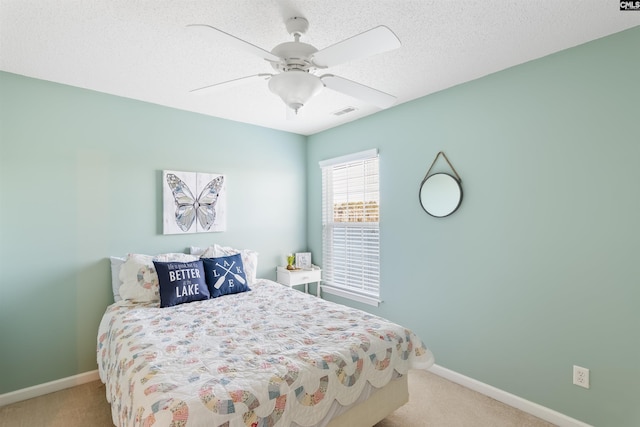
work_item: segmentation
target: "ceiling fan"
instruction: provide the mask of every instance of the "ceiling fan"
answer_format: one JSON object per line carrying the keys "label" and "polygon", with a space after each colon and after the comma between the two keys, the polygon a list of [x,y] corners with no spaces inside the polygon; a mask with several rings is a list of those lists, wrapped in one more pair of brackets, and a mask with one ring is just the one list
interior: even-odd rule
{"label": "ceiling fan", "polygon": [[289,109],[296,113],[313,97],[325,87],[361,100],[381,108],[390,107],[397,100],[394,96],[370,87],[332,74],[316,75],[316,70],[322,70],[349,61],[392,50],[401,47],[401,42],[393,32],[385,26],[379,26],[359,34],[320,50],[309,44],[300,42],[300,37],[307,31],[309,24],[304,17],[291,17],[285,23],[287,31],[294,37],[294,41],[282,43],[273,48],[270,52],[216,28],[205,24],[192,24],[187,26],[219,41],[261,57],[272,65],[276,73],[261,73],[214,84],[192,90],[194,92],[221,86],[241,83],[255,79],[269,80],[268,87],[275,94],[279,96]]}

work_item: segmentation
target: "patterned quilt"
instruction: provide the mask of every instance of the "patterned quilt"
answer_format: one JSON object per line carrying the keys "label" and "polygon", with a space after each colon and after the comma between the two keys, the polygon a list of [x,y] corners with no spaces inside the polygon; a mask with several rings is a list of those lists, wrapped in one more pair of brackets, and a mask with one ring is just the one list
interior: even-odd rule
{"label": "patterned quilt", "polygon": [[376,387],[382,387],[392,379],[393,373],[406,374],[410,368],[428,368],[433,362],[433,356],[416,335],[409,330],[375,315],[320,299],[267,280],[260,280],[247,292],[160,309],[156,304],[133,304],[121,301],[108,307],[99,326],[97,353],[100,377],[106,385],[107,400],[111,403],[113,420],[116,426],[142,426],[285,427],[294,422],[308,427],[323,420],[334,400],[346,406],[357,400],[367,382]]}

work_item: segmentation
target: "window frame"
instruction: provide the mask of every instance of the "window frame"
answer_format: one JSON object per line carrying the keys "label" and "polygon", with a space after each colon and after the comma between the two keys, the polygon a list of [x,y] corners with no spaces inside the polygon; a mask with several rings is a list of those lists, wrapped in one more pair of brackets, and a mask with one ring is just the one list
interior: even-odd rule
{"label": "window frame", "polygon": [[[322,288],[324,292],[353,300],[377,307],[381,303],[380,294],[380,171],[378,149],[371,149],[325,160],[319,162],[322,178],[322,199],[321,204],[322,222],[323,283]],[[348,215],[347,218],[357,217],[361,221],[335,221],[335,210],[337,197],[342,197],[342,205],[347,205],[347,211],[353,199],[356,205],[362,201],[362,208],[357,208],[354,215]],[[346,185],[346,194],[343,187],[337,186],[335,180],[337,173],[351,168],[362,168],[362,179],[351,178],[347,170],[347,178],[339,181],[339,185]],[[375,161],[375,174],[367,175],[366,170],[372,166]],[[356,191],[349,191],[349,183],[357,183]],[[374,200],[376,209],[371,211],[366,206]],[[358,282],[354,285],[346,285],[355,278]],[[377,214],[377,221],[366,221]],[[345,259],[338,262],[339,256],[335,253],[340,253]],[[336,196],[336,188],[344,190]],[[370,190],[375,183],[375,191]],[[374,184],[367,181],[373,178]],[[348,202],[344,202],[345,195]]]}

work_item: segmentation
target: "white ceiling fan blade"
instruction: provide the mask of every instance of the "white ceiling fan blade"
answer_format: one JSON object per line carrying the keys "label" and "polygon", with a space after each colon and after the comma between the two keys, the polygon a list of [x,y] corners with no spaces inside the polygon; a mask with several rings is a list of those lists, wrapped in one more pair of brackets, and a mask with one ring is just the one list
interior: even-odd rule
{"label": "white ceiling fan blade", "polygon": [[401,43],[397,36],[386,26],[379,26],[364,32],[325,48],[313,54],[311,58],[313,64],[321,68],[331,67],[345,62],[392,50],[400,47]]}
{"label": "white ceiling fan blade", "polygon": [[238,49],[251,53],[271,62],[279,62],[280,58],[270,52],[216,28],[205,24],[191,24],[186,26],[198,31],[205,36],[232,46]]}
{"label": "white ceiling fan blade", "polygon": [[322,81],[325,85],[328,88],[364,101],[383,109],[391,106],[396,102],[396,97],[381,91],[344,78],[328,74],[321,77]]}
{"label": "white ceiling fan blade", "polygon": [[189,92],[205,92],[209,89],[221,88],[222,87],[228,88],[238,86],[247,83],[247,81],[259,79],[267,80],[273,75],[266,73],[262,73],[260,74],[252,75],[239,78],[217,83],[199,88],[194,89]]}

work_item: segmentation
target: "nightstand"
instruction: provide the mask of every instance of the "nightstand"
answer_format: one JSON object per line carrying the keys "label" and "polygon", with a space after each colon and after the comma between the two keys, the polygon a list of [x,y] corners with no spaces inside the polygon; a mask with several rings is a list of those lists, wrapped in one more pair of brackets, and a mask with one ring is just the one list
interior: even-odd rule
{"label": "nightstand", "polygon": [[277,266],[277,276],[276,281],[281,284],[291,287],[303,284],[305,285],[305,293],[308,293],[308,283],[315,282],[317,283],[317,289],[316,296],[320,297],[321,287],[321,271],[320,267],[313,265],[312,269],[288,270],[284,267]]}

